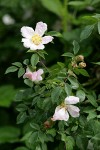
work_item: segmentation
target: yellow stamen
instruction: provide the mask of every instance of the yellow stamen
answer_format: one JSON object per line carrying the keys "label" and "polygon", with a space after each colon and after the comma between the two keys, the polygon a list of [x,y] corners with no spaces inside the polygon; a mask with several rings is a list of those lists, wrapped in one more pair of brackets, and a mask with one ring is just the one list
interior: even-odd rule
{"label": "yellow stamen", "polygon": [[60,107],[61,105],[61,108],[67,108],[66,104],[65,103],[61,103]]}
{"label": "yellow stamen", "polygon": [[38,34],[34,34],[36,35],[32,36],[32,41],[35,45],[39,45],[42,41],[42,39]]}

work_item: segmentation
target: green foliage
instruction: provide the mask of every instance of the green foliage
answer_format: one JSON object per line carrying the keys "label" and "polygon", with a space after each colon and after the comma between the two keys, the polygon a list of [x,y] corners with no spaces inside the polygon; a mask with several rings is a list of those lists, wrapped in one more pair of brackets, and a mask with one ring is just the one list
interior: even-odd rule
{"label": "green foliage", "polygon": [[85,100],[85,92],[82,90],[78,90],[76,94],[77,96],[77,98],[78,96],[81,102]]}
{"label": "green foliage", "polygon": [[79,86],[78,82],[76,78],[70,76],[69,78],[68,76],[68,79],[70,82],[73,89],[77,89]]}
{"label": "green foliage", "polygon": [[72,1],[68,3],[70,5],[79,7],[82,6],[86,5],[86,3],[81,1]]}
{"label": "green foliage", "polygon": [[65,53],[61,56],[73,57],[75,56],[71,53],[69,52]]}
{"label": "green foliage", "polygon": [[5,127],[0,127],[0,144],[3,143],[7,143],[7,142],[11,143],[18,142],[19,141],[20,131],[19,129],[12,126],[3,126]]}
{"label": "green foliage", "polygon": [[74,54],[76,55],[78,52],[80,48],[80,47],[77,41],[74,40],[73,43],[73,47],[74,45],[73,50]]}
{"label": "green foliage", "polygon": [[28,148],[24,147],[19,147],[14,150],[30,150]]}
{"label": "green foliage", "polygon": [[91,34],[94,28],[94,25],[90,25],[86,26],[84,30],[81,32],[80,39],[81,41],[88,38]]}
{"label": "green foliage", "polygon": [[60,0],[49,0],[51,1],[47,0],[40,0],[43,6],[50,11],[54,13],[60,17],[62,16],[62,12],[63,8],[62,3],[61,4]]}
{"label": "green foliage", "polygon": [[27,116],[26,112],[22,112],[24,111],[20,112],[18,116],[17,117],[17,124],[23,123],[27,117]]}
{"label": "green foliage", "polygon": [[98,23],[98,31],[100,35],[100,20]]}
{"label": "green foliage", "polygon": [[25,73],[25,69],[22,67],[21,67],[18,72],[18,78],[19,78]]}
{"label": "green foliage", "polygon": [[65,85],[65,91],[68,96],[70,96],[72,92],[71,86],[67,83]]}
{"label": "green foliage", "polygon": [[5,86],[1,86],[0,89],[0,96],[1,94],[0,99],[0,106],[5,107],[9,107],[13,101],[14,99],[15,93],[16,95],[17,89],[16,91],[12,85],[3,85]]}
{"label": "green foliage", "polygon": [[34,86],[33,85],[33,82],[28,79],[26,79],[25,78],[24,83],[30,87]]}
{"label": "green foliage", "polygon": [[100,65],[100,62],[94,62],[96,63],[92,63],[95,64]]}
{"label": "green foliage", "polygon": [[58,37],[62,37],[62,34],[59,32],[55,31],[51,31],[46,34],[48,35]]}
{"label": "green foliage", "polygon": [[66,148],[66,150],[73,150],[74,144],[75,146],[75,142],[73,138],[74,137],[68,136],[64,135],[66,134],[61,134],[61,140],[65,142]]}
{"label": "green foliage", "polygon": [[87,146],[87,139],[83,138],[82,139],[82,135],[77,135],[76,140],[76,144],[79,149],[85,150]]}
{"label": "green foliage", "polygon": [[22,112],[27,110],[29,108],[24,104],[19,104],[18,106],[17,104],[17,109],[16,107],[17,111],[21,112],[22,110]]}
{"label": "green foliage", "polygon": [[91,94],[92,95],[87,95],[87,97],[90,103],[95,107],[97,107],[98,106],[96,101],[96,97],[95,96]]}
{"label": "green foliage", "polygon": [[23,64],[28,65],[29,63],[29,59],[25,59],[23,62]]}
{"label": "green foliage", "polygon": [[12,66],[8,68],[7,69],[5,73],[6,74],[12,72],[14,72],[18,70],[18,77],[19,79],[22,75],[23,77],[24,72],[25,74],[25,69],[24,69],[22,64],[19,62],[15,62],[11,64],[15,66]]}
{"label": "green foliage", "polygon": [[14,66],[9,67],[6,71],[5,74],[12,72],[14,72],[18,70],[18,68]]}
{"label": "green foliage", "polygon": [[52,102],[54,103],[58,101],[59,97],[62,92],[62,88],[60,87],[55,87],[52,92],[51,95]]}
{"label": "green foliage", "polygon": [[18,67],[22,67],[22,64],[19,62],[15,62],[11,64]]}
{"label": "green foliage", "polygon": [[38,125],[33,122],[34,123],[30,123],[30,126],[35,130],[39,130],[40,129],[39,125]]}
{"label": "green foliage", "polygon": [[75,68],[74,71],[76,74],[80,74],[84,76],[89,77],[89,76],[88,72],[84,69],[81,69]]}
{"label": "green foliage", "polygon": [[36,66],[39,61],[39,56],[37,54],[33,54],[31,58],[31,64],[33,68]]}

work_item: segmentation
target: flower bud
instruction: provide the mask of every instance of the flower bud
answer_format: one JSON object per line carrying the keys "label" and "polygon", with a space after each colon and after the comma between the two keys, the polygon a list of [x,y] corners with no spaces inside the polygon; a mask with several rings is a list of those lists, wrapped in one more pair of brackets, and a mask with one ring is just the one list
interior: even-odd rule
{"label": "flower bud", "polygon": [[77,68],[78,66],[76,62],[74,61],[71,63],[72,67]]}
{"label": "flower bud", "polygon": [[84,61],[84,56],[83,55],[79,55],[75,57],[76,61]]}
{"label": "flower bud", "polygon": [[51,125],[49,121],[45,121],[44,124],[45,129],[46,128],[50,128]]}
{"label": "flower bud", "polygon": [[85,68],[86,67],[86,63],[82,62],[80,62],[79,65],[80,68]]}

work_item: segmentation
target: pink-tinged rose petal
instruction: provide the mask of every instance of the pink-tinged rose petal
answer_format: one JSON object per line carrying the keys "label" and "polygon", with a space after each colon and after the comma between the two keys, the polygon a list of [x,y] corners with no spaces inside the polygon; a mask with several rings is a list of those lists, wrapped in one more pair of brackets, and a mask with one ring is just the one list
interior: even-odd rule
{"label": "pink-tinged rose petal", "polygon": [[42,76],[41,76],[43,73],[43,69],[39,69],[37,72],[37,81],[41,81],[42,80]]}
{"label": "pink-tinged rose petal", "polygon": [[68,107],[68,111],[72,117],[79,117],[79,113],[80,109],[78,107],[71,105],[66,106]]}
{"label": "pink-tinged rose petal", "polygon": [[33,44],[31,40],[26,38],[22,38],[22,42],[27,42],[25,43]]}
{"label": "pink-tinged rose petal", "polygon": [[47,25],[46,24],[42,22],[39,22],[36,24],[35,33],[40,35],[41,36],[44,34],[47,29]]}
{"label": "pink-tinged rose petal", "polygon": [[37,50],[38,49],[38,45],[37,47],[33,42],[30,46],[30,49],[33,50]]}
{"label": "pink-tinged rose petal", "polygon": [[43,74],[43,70],[41,69],[37,70],[39,71],[31,72],[28,67],[26,70],[26,72],[23,77],[23,78],[27,78],[31,80],[32,81],[36,81],[37,82],[42,80],[42,78],[41,74]]}
{"label": "pink-tinged rose petal", "polygon": [[32,44],[31,40],[24,38],[22,38],[22,40],[24,47],[29,48],[30,48],[31,43]]}
{"label": "pink-tinged rose petal", "polygon": [[34,34],[34,30],[30,27],[25,26],[21,28],[21,32],[23,37],[30,39]]}
{"label": "pink-tinged rose petal", "polygon": [[66,97],[65,100],[65,104],[75,104],[79,102],[79,98],[75,96],[68,96],[70,97]]}
{"label": "pink-tinged rose petal", "polygon": [[64,121],[68,121],[69,117],[68,111],[66,109],[66,120]]}
{"label": "pink-tinged rose petal", "polygon": [[37,76],[37,80],[36,78],[37,81],[42,81],[42,77],[41,76]]}
{"label": "pink-tinged rose petal", "polygon": [[43,69],[39,69],[37,72],[38,75],[42,75],[43,73]]}
{"label": "pink-tinged rose petal", "polygon": [[31,77],[32,73],[29,69],[28,67],[26,70],[26,72],[23,76],[23,78],[26,78]]}
{"label": "pink-tinged rose petal", "polygon": [[24,42],[23,45],[24,47],[29,48],[30,48],[30,45],[28,43]]}
{"label": "pink-tinged rose petal", "polygon": [[33,72],[32,75],[32,81],[36,81],[37,79],[37,72]]}
{"label": "pink-tinged rose petal", "polygon": [[32,80],[32,73],[25,73],[23,77],[23,78],[27,78],[31,80]]}
{"label": "pink-tinged rose petal", "polygon": [[53,39],[53,37],[51,36],[44,36],[42,39],[42,43],[45,44],[46,44],[52,41]]}
{"label": "pink-tinged rose petal", "polygon": [[67,121],[69,119],[69,115],[65,108],[61,108],[60,106],[57,106],[55,110],[55,112],[53,116],[52,121],[61,120]]}
{"label": "pink-tinged rose petal", "polygon": [[43,44],[37,45],[35,45],[34,43],[30,45],[30,49],[33,50],[39,50],[37,49],[41,50],[39,49],[44,49],[44,45]]}
{"label": "pink-tinged rose petal", "polygon": [[43,44],[41,44],[37,46],[37,49],[44,49],[45,48]]}
{"label": "pink-tinged rose petal", "polygon": [[61,106],[60,105],[56,107],[55,112],[55,113],[59,111],[61,108]]}

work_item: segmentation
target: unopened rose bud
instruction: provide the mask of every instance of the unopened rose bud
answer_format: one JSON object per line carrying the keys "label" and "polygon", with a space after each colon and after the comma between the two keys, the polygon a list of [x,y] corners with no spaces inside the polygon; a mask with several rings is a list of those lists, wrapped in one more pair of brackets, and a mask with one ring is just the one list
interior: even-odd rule
{"label": "unopened rose bud", "polygon": [[76,62],[72,62],[71,65],[72,63],[72,67],[77,68],[78,66]]}
{"label": "unopened rose bud", "polygon": [[86,63],[82,62],[80,62],[79,65],[80,68],[85,68],[86,67]]}
{"label": "unopened rose bud", "polygon": [[76,61],[84,61],[84,56],[82,55],[77,55],[79,56],[76,56],[75,60],[76,58]]}
{"label": "unopened rose bud", "polygon": [[44,124],[45,129],[46,128],[50,128],[51,125],[49,121],[45,121]]}

